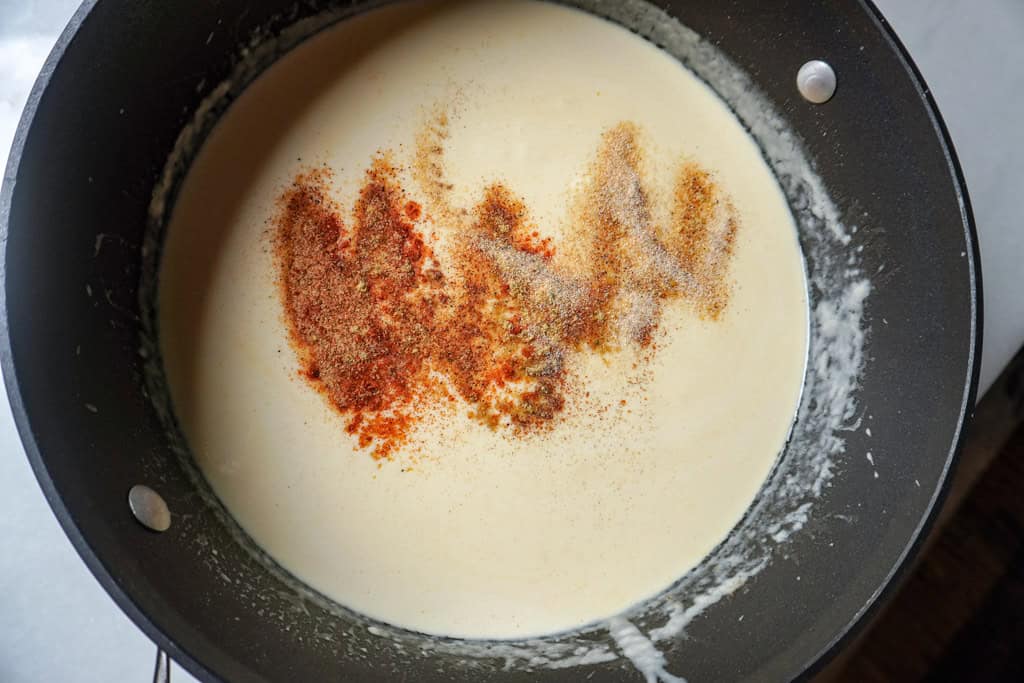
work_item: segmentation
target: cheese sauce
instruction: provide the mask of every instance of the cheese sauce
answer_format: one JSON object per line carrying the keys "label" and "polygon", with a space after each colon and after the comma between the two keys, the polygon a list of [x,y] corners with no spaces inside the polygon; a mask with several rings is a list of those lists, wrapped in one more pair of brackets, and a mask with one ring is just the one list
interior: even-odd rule
{"label": "cheese sauce", "polygon": [[[763,484],[789,432],[802,385],[807,343],[807,306],[803,264],[791,213],[759,150],[721,100],[670,56],[616,25],[577,10],[530,0],[478,3],[402,3],[355,17],[316,35],[280,60],[246,90],[217,124],[182,184],[168,228],[160,275],[159,307],[160,345],[175,412],[199,467],[226,507],[258,544],[303,581],[346,607],[408,629],[459,637],[511,638],[548,634],[607,618],[667,588],[708,554],[740,519]],[[373,160],[386,158],[409,198],[425,205],[417,228],[443,259],[457,241],[454,217],[470,215],[490,184],[500,183],[518,197],[566,267],[587,256],[567,247],[577,229],[578,206],[607,133],[625,124],[637,132],[652,220],[669,223],[678,168],[696,164],[710,175],[738,222],[727,270],[728,302],[716,319],[683,299],[664,299],[651,345],[626,344],[605,353],[574,351],[566,407],[544,429],[522,430],[469,417],[473,407],[461,395],[423,416],[384,460],[345,430],[349,420],[299,374],[303,366],[286,319],[274,239],[281,198],[299,173],[329,168],[327,189],[347,228]],[[424,133],[444,120],[445,207],[436,206],[416,169]]]}

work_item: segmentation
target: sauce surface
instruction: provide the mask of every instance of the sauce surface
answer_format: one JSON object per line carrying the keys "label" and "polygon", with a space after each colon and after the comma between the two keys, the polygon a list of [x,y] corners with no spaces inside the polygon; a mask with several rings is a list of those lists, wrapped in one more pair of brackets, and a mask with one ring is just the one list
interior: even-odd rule
{"label": "sauce surface", "polygon": [[719,98],[670,57],[624,29],[576,10],[527,0],[490,3],[402,3],[345,21],[302,44],[252,84],[218,123],[182,185],[167,232],[159,297],[161,349],[176,414],[202,473],[244,529],[282,565],[333,600],[378,619],[414,630],[463,637],[522,637],[554,632],[606,618],[662,590],[701,560],[739,520],[768,474],[787,436],[800,392],[806,355],[807,309],[803,267],[792,216],[757,148]]}

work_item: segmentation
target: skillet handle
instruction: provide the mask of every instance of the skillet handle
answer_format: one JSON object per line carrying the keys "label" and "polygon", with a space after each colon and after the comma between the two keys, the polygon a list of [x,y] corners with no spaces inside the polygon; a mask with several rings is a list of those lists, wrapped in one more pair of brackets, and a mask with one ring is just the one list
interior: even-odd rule
{"label": "skillet handle", "polygon": [[170,660],[167,654],[158,646],[157,651],[156,660],[153,678],[153,683],[170,683]]}

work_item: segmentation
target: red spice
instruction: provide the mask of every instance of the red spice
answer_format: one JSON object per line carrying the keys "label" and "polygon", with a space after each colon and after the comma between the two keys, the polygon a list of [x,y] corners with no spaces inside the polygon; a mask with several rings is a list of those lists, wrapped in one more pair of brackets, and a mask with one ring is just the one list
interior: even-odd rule
{"label": "red spice", "polygon": [[421,177],[434,214],[450,222],[455,234],[451,274],[443,273],[423,235],[412,224],[423,216],[423,208],[399,186],[396,170],[381,158],[372,163],[354,208],[351,229],[345,229],[339,208],[330,198],[330,172],[322,169],[299,175],[280,199],[274,239],[285,312],[305,378],[347,418],[346,430],[377,458],[388,458],[407,440],[424,410],[460,399],[472,406],[471,416],[494,429],[508,424],[518,433],[546,428],[564,411],[571,387],[568,361],[571,354],[589,348],[602,352],[614,349],[621,335],[641,347],[649,347],[665,300],[681,296],[695,302],[701,315],[717,318],[728,298],[724,276],[737,225],[728,204],[726,229],[712,229],[721,201],[709,176],[695,166],[684,167],[677,184],[672,229],[666,233],[652,225],[640,171],[641,159],[635,128],[623,123],[605,136],[579,218],[579,234],[593,258],[573,270],[555,262],[555,248],[529,220],[526,205],[501,184],[492,185],[467,219],[441,203],[452,186],[444,182],[440,158],[447,122],[442,121],[433,135],[421,134]]}
{"label": "red spice", "polygon": [[405,206],[405,214],[411,221],[415,221],[419,220],[422,214],[422,208],[420,204],[414,201],[408,201]]}
{"label": "red spice", "polygon": [[[419,378],[424,372],[425,348],[429,344],[435,317],[431,299],[439,282],[425,274],[430,250],[399,210],[403,194],[393,180],[393,170],[381,160],[370,169],[355,209],[355,226],[349,234],[344,231],[335,206],[329,201],[324,171],[300,176],[283,196],[278,221],[277,244],[286,313],[308,377],[320,381],[329,399],[340,411],[352,415],[349,430],[358,433],[362,447],[377,439],[376,457],[385,457],[406,438],[409,422],[401,412],[421,395]],[[377,414],[373,420],[363,420],[365,413]],[[398,411],[386,420],[385,411]]]}

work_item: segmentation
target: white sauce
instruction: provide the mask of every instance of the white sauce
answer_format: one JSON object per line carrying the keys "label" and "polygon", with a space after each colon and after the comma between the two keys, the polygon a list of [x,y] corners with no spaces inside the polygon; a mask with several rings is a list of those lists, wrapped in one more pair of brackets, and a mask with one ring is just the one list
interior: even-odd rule
{"label": "white sauce", "polygon": [[[789,431],[799,396],[807,349],[807,307],[802,262],[789,209],[758,148],[719,99],[673,59],[621,28],[577,11],[549,4],[519,1],[435,6],[404,5],[373,12],[330,29],[294,51],[249,87],[209,137],[181,189],[167,233],[159,296],[162,353],[176,414],[198,463],[217,494],[247,532],[287,569],[335,601],[380,620],[415,630],[456,636],[509,638],[556,632],[610,617],[668,587],[714,548],[740,519],[766,478]],[[669,191],[672,165],[685,156],[712,170],[737,207],[742,223],[731,271],[737,287],[721,322],[701,322],[683,305],[667,309],[652,379],[636,391],[628,353],[584,367],[593,405],[610,409],[602,421],[585,409],[570,415],[552,434],[523,441],[504,439],[462,417],[422,428],[414,437],[433,454],[408,472],[403,458],[379,467],[344,434],[342,420],[296,376],[296,358],[288,345],[265,232],[274,199],[303,165],[325,162],[338,174],[337,200],[350,208],[368,161],[379,149],[392,149],[399,164],[408,160],[416,132],[438,102],[456,102],[447,176],[471,203],[489,180],[501,179],[525,200],[538,224],[554,233],[566,229],[567,199],[583,175],[605,129],[625,119],[644,129],[652,175]],[[653,644],[626,622],[612,623],[624,655]],[[844,310],[817,307],[826,338],[839,328]],[[780,540],[807,515],[776,528]]]}

